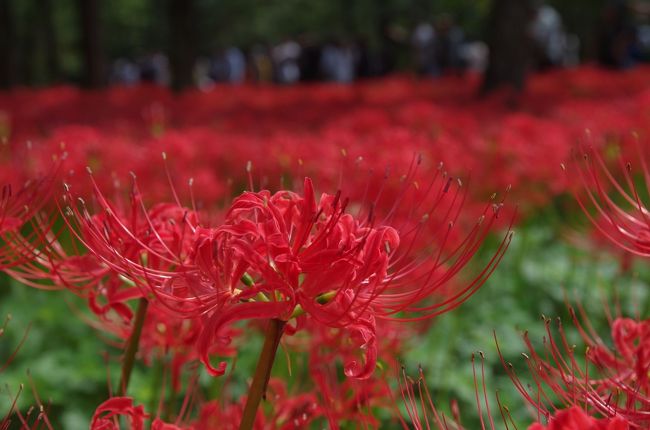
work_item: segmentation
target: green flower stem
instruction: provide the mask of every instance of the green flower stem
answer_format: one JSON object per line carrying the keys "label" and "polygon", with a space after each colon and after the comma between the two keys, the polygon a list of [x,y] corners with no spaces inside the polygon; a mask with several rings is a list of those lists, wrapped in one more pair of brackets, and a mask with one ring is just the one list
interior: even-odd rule
{"label": "green flower stem", "polygon": [[126,394],[130,378],[135,361],[135,357],[137,352],[142,331],[148,307],[148,300],[142,296],[139,301],[133,325],[133,329],[125,350],[122,364],[121,377],[119,385],[119,391],[122,396]]}
{"label": "green flower stem", "polygon": [[262,350],[248,394],[239,430],[252,430],[256,415],[261,399],[264,397],[277,350],[286,322],[278,319],[270,319],[267,329],[264,344]]}

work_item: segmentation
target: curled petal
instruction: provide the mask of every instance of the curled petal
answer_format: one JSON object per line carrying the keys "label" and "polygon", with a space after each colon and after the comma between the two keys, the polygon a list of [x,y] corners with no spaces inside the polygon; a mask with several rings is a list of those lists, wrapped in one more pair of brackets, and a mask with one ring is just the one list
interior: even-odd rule
{"label": "curled petal", "polygon": [[131,430],[144,430],[144,420],[149,417],[145,412],[143,406],[134,406],[132,398],[126,397],[113,397],[101,404],[96,410],[92,418],[90,428],[92,430],[119,430],[119,425],[116,420],[120,416],[127,416]]}
{"label": "curled petal", "polygon": [[377,348],[374,318],[368,318],[368,320],[353,324],[348,328],[352,333],[353,338],[360,338],[359,347],[365,351],[365,359],[363,365],[353,359],[346,362],[344,372],[346,376],[358,379],[366,379],[370,377],[375,370],[377,359]]}
{"label": "curled petal", "polygon": [[220,331],[228,324],[242,320],[279,318],[288,312],[290,308],[288,304],[283,302],[252,302],[237,304],[215,310],[208,316],[206,316],[203,323],[204,325],[198,340],[197,346],[201,361],[205,366],[208,372],[214,376],[219,376],[224,374],[226,369],[226,363],[221,361],[217,367],[213,367],[208,356],[214,342],[229,343],[231,338],[220,336]]}

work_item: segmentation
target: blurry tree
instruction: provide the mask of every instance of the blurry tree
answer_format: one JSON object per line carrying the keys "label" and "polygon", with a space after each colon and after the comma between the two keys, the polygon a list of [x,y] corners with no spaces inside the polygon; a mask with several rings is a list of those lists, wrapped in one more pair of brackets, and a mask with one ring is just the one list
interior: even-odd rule
{"label": "blurry tree", "polygon": [[40,6],[40,25],[42,29],[40,33],[42,38],[45,51],[46,63],[48,79],[50,81],[58,81],[60,74],[60,64],[58,46],[58,39],[56,29],[52,0],[42,0]]}
{"label": "blurry tree", "polygon": [[169,54],[170,68],[172,79],[171,84],[173,89],[177,91],[190,87],[193,83],[193,69],[195,57],[194,42],[194,22],[193,18],[194,4],[194,0],[170,0],[169,7],[169,21],[170,35]]}
{"label": "blurry tree", "polygon": [[156,0],[111,0],[111,7],[102,8],[102,18],[106,24],[105,45],[106,54],[109,59],[125,58],[138,59],[143,55],[150,52],[166,50],[166,43],[169,36],[167,20],[168,15],[166,4]]}
{"label": "blurry tree", "polygon": [[24,23],[30,23],[30,25],[23,25],[18,32],[20,36],[20,47],[17,54],[18,58],[18,67],[20,80],[20,84],[33,85],[37,83],[36,76],[39,62],[37,60],[39,50],[37,44],[36,32],[31,23],[36,22],[36,17],[37,13],[35,5],[31,3],[26,3],[20,12]]}
{"label": "blurry tree", "polygon": [[493,0],[488,19],[487,41],[489,48],[488,66],[485,73],[481,90],[484,94],[504,86],[508,86],[518,91],[523,90],[527,72],[531,62],[532,48],[532,40],[529,30],[531,22],[535,15],[535,10],[532,0]]}
{"label": "blurry tree", "polygon": [[9,88],[15,83],[16,75],[16,62],[15,41],[16,33],[14,22],[13,4],[11,0],[0,0],[0,58],[3,58],[0,62],[0,88]]}
{"label": "blurry tree", "polygon": [[77,4],[78,8],[81,33],[81,48],[83,59],[84,69],[82,81],[84,85],[90,88],[97,88],[106,84],[106,73],[103,47],[102,42],[102,33],[100,0],[78,0]]}
{"label": "blurry tree", "polygon": [[58,80],[60,69],[57,27],[55,21],[55,12],[51,0],[43,0],[37,3],[33,2],[12,2],[11,9],[12,22],[10,24],[12,36],[10,35],[12,45],[9,60],[10,65],[6,66],[13,69],[14,83],[29,85],[37,85],[50,84]]}

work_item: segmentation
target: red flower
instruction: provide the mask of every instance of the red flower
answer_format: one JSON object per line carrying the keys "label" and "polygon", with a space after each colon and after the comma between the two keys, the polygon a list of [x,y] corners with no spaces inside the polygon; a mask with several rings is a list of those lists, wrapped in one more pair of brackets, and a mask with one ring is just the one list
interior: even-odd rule
{"label": "red flower", "polygon": [[[90,430],[121,430],[124,428],[120,426],[120,417],[125,417],[130,430],[144,430],[146,420],[150,419],[150,415],[146,413],[142,405],[135,406],[132,398],[128,397],[112,397],[107,400],[97,407],[91,421]],[[159,418],[154,418],[151,426],[151,430],[193,430],[195,427],[181,426],[174,424],[166,423]]]}
{"label": "red flower", "polygon": [[619,417],[597,419],[587,414],[584,410],[576,406],[567,409],[558,411],[554,416],[550,418],[548,426],[545,426],[539,423],[535,423],[528,428],[528,430],[628,430],[632,428],[627,421]]}
{"label": "red flower", "polygon": [[[451,282],[476,251],[498,214],[498,207],[489,220],[483,214],[468,236],[457,241],[451,238],[451,226],[458,215],[462,201],[457,194],[446,195],[451,188],[450,180],[443,179],[438,190],[434,181],[420,194],[422,206],[431,203],[419,223],[413,223],[410,218],[397,218],[400,213],[399,203],[407,204],[404,189],[386,219],[395,223],[408,241],[401,244],[398,229],[376,222],[372,211],[365,217],[356,217],[347,212],[348,201],[337,195],[324,194],[317,204],[311,180],[305,179],[303,196],[289,191],[245,193],[234,201],[220,227],[209,229],[198,229],[191,261],[172,273],[145,273],[154,294],[187,316],[201,316],[205,328],[198,343],[203,362],[215,376],[224,372],[225,364],[213,368],[206,353],[217,338],[221,326],[240,320],[275,318],[286,321],[294,317],[309,317],[328,327],[347,329],[365,354],[365,364],[350,361],[346,366],[347,376],[366,378],[373,372],[376,359],[375,318],[401,319],[394,314],[403,313],[407,319],[430,317],[453,309],[465,300],[484,282],[500,259],[510,238],[508,234],[491,262],[475,279],[462,288],[455,288]],[[428,244],[419,234],[425,235],[426,228],[441,239],[440,243]],[[438,247],[434,259],[418,248]],[[435,217],[444,220],[444,227],[429,223]],[[418,201],[409,202],[418,208]]]}
{"label": "red flower", "polygon": [[[583,192],[573,190],[577,201],[596,228],[615,245],[628,252],[645,257],[650,257],[650,209],[646,206],[650,181],[650,160],[638,142],[636,154],[627,161],[621,156],[618,161],[619,167],[618,171],[613,171],[600,153],[591,146],[587,147],[581,157],[576,157],[573,164],[578,172]],[[645,186],[636,185],[639,178],[645,182]],[[571,169],[567,173],[573,173]],[[614,196],[609,195],[613,192]]]}
{"label": "red flower", "polygon": [[143,406],[134,406],[132,398],[124,397],[113,397],[99,405],[92,418],[90,426],[90,430],[120,430],[120,426],[118,417],[123,416],[127,417],[130,430],[143,430],[145,420],[149,417],[144,411]]}
{"label": "red flower", "polygon": [[[435,316],[455,308],[476,291],[493,271],[510,241],[511,234],[507,234],[493,258],[473,280],[460,285],[455,283],[458,274],[478,249],[499,215],[502,203],[489,204],[464,238],[454,228],[465,200],[459,185],[441,170],[428,184],[419,185],[415,178],[419,160],[401,180],[385,218],[379,222],[372,207],[380,202],[386,184],[366,190],[365,200],[374,202],[367,213],[348,211],[348,200],[338,195],[323,194],[317,203],[311,180],[305,179],[303,196],[290,191],[245,193],[233,202],[222,224],[215,228],[200,227],[195,213],[179,206],[166,208],[164,212],[177,215],[163,217],[161,223],[142,206],[139,211],[134,208],[130,217],[121,216],[95,186],[97,201],[103,209],[103,214],[91,216],[85,210],[73,209],[83,244],[109,268],[147,290],[163,304],[186,318],[201,318],[202,329],[197,345],[203,362],[212,374],[224,373],[225,362],[214,368],[207,357],[215,344],[225,345],[229,342],[222,328],[236,321],[256,319],[275,319],[310,318],[325,326],[347,330],[358,347],[365,352],[364,363],[354,360],[346,362],[346,375],[366,379],[374,370],[376,359],[375,319],[417,319]],[[136,221],[135,212],[144,213],[142,227]],[[133,198],[140,202],[139,192]]]}
{"label": "red flower", "polygon": [[[613,351],[597,338],[589,342],[588,358],[607,376],[599,381],[600,389],[608,389],[614,392],[620,390],[626,391],[629,396],[641,395],[650,396],[650,320],[637,321],[629,318],[617,318],[612,322],[611,334],[614,345]],[[628,386],[627,390],[623,389],[623,385]]]}
{"label": "red flower", "polygon": [[[311,181],[305,180],[305,197],[289,192],[281,192],[271,195],[268,191],[246,193],[234,201],[222,225],[214,229],[199,230],[193,257],[194,269],[173,274],[169,280],[161,286],[159,295],[190,300],[196,305],[204,321],[204,330],[198,345],[207,366],[216,375],[224,370],[212,368],[208,361],[207,352],[221,326],[234,321],[254,318],[290,320],[291,316],[306,313],[323,324],[333,327],[346,327],[359,336],[359,344],[368,350],[367,363],[363,368],[352,362],[346,372],[351,376],[366,377],[374,370],[375,357],[374,334],[374,317],[370,309],[370,301],[380,292],[386,279],[389,256],[399,243],[397,232],[393,228],[363,225],[344,212],[345,204],[336,196],[324,195],[318,206],[315,201]],[[249,285],[242,283],[241,278],[250,279]]]}
{"label": "red flower", "polygon": [[109,202],[93,181],[97,203],[102,210],[99,214],[91,215],[84,201],[76,198],[67,186],[63,199],[64,206],[60,207],[72,236],[77,239],[78,245],[74,251],[80,255],[68,255],[53,241],[41,252],[44,256],[36,267],[23,277],[38,279],[49,276],[55,282],[88,298],[90,310],[105,320],[114,312],[126,322],[130,321],[133,313],[126,302],[142,297],[145,293],[141,287],[148,273],[167,272],[183,265],[190,252],[199,215],[175,204],[160,203],[146,210],[135,182],[129,202]]}
{"label": "red flower", "polygon": [[581,323],[574,311],[570,309],[575,324],[586,346],[585,355],[586,364],[582,365],[576,356],[578,347],[569,343],[559,319],[557,334],[551,330],[551,320],[545,320],[547,336],[544,340],[544,353],[539,353],[525,333],[524,337],[529,353],[524,354],[535,383],[527,388],[516,376],[511,366],[503,362],[517,388],[527,401],[538,409],[540,413],[550,419],[556,407],[549,399],[554,399],[560,408],[579,408],[590,414],[625,422],[632,428],[646,428],[650,420],[650,321],[636,321],[619,317],[611,321],[614,350],[608,347],[588,322]]}
{"label": "red flower", "polygon": [[25,238],[21,233],[21,228],[32,220],[43,206],[48,203],[52,193],[53,184],[57,174],[57,165],[48,174],[38,179],[27,181],[22,186],[14,187],[9,183],[2,185],[0,192],[0,270],[11,268],[30,261],[31,255],[31,243],[34,239],[35,233],[31,233]]}
{"label": "red flower", "polygon": [[[326,412],[318,405],[316,395],[312,393],[293,394],[288,391],[284,382],[277,379],[270,379],[269,384],[269,392],[267,397],[272,408],[266,411],[258,410],[253,427],[256,430],[299,430],[307,428],[317,419],[322,419]],[[244,396],[236,402],[218,401],[210,401],[199,406],[199,417],[191,423],[192,427],[197,430],[210,429],[237,430],[243,414],[243,406],[246,400]]]}

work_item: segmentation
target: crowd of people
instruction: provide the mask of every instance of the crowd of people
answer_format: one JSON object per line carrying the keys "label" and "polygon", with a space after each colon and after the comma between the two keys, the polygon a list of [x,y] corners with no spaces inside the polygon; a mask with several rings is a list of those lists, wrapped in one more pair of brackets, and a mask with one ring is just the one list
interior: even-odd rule
{"label": "crowd of people", "polygon": [[[341,37],[319,42],[307,35],[286,39],[274,44],[259,43],[247,49],[231,46],[216,50],[210,55],[197,59],[194,69],[195,84],[202,89],[218,83],[238,84],[247,81],[286,84],[309,81],[324,81],[349,83],[361,78],[384,75],[400,68],[406,68],[422,76],[435,77],[447,74],[457,74],[467,71],[481,72],[487,67],[488,47],[486,43],[466,38],[465,33],[450,14],[443,14],[431,21],[422,20],[410,30],[401,27],[387,26],[383,31],[384,46],[372,46],[361,38]],[[600,64],[621,69],[650,58],[650,25],[638,25],[631,17],[635,15],[650,15],[650,7],[644,7],[642,2],[630,3],[620,0],[612,0],[603,10],[597,37],[597,57]],[[577,36],[567,32],[560,13],[549,4],[539,3],[528,28],[530,47],[534,55],[533,68],[541,70],[554,67],[571,67],[580,63],[581,43]],[[167,85],[170,81],[169,59],[161,51],[145,55],[137,60],[122,58],[115,60],[111,69],[111,82],[128,85],[143,81]]]}

